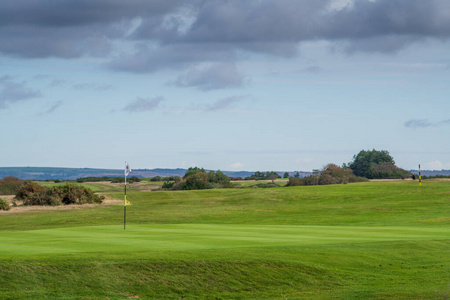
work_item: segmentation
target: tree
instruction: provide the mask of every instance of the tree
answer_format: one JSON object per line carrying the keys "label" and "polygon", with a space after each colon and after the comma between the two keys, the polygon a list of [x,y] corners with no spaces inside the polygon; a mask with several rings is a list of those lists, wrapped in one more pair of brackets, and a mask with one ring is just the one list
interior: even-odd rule
{"label": "tree", "polygon": [[342,184],[365,181],[369,179],[355,176],[350,168],[345,169],[333,164],[329,164],[324,167],[322,171],[314,170],[314,174],[303,178],[298,178],[290,177],[287,186],[293,186],[316,185]]}
{"label": "tree", "polygon": [[196,174],[200,173],[204,173],[206,176],[206,171],[202,168],[194,167],[190,167],[186,172],[184,176],[183,175],[183,179],[185,179],[190,176]]}
{"label": "tree", "polygon": [[230,178],[222,172],[220,170],[216,172],[212,171],[207,172],[202,168],[194,167],[187,170],[182,180],[171,184],[167,181],[162,188],[170,188],[173,190],[188,190],[205,189],[218,188],[231,187]]}
{"label": "tree", "polygon": [[283,178],[288,179],[290,176],[288,172],[285,172],[283,176]]}
{"label": "tree", "polygon": [[380,165],[395,165],[394,159],[389,153],[388,151],[384,150],[378,151],[374,149],[372,150],[361,150],[358,154],[353,156],[353,161],[348,164],[348,166],[353,172],[356,176],[360,176],[368,178],[373,178],[370,173],[371,168]]}
{"label": "tree", "polygon": [[230,178],[222,172],[219,169],[217,172],[211,171],[208,174],[208,181],[212,183],[216,183],[220,184],[225,185],[230,183]]}
{"label": "tree", "polygon": [[270,171],[264,172],[256,171],[255,173],[250,176],[245,178],[247,180],[268,180],[273,178],[271,177],[280,178],[281,178],[278,173],[274,171]]}
{"label": "tree", "polygon": [[280,177],[278,174],[273,174],[269,176],[269,179],[272,180],[272,184],[276,183],[274,181]]}

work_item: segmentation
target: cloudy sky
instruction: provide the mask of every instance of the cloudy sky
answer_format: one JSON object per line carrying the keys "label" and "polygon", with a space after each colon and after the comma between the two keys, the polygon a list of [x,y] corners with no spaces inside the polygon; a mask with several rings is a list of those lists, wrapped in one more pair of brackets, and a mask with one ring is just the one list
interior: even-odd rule
{"label": "cloudy sky", "polygon": [[420,162],[423,169],[450,169],[450,2],[446,0],[231,0],[59,0],[2,0],[0,7],[0,166],[31,166],[121,168],[126,159],[133,168],[184,168],[192,166],[225,170],[312,170],[328,163],[345,164],[362,149],[388,150],[401,168],[416,169]]}

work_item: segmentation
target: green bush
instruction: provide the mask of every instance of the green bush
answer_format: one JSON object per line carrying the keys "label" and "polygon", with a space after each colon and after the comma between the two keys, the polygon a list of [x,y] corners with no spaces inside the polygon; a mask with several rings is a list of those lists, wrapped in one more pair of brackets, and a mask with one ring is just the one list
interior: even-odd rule
{"label": "green bush", "polygon": [[23,200],[23,205],[37,205],[42,206],[47,205],[52,206],[74,204],[101,203],[103,202],[105,196],[99,196],[93,193],[91,190],[84,187],[68,183],[60,186],[49,188],[44,187],[32,182],[28,182],[20,188],[16,195],[15,199],[19,200]]}
{"label": "green bush", "polygon": [[0,210],[10,210],[10,206],[4,199],[0,198]]}
{"label": "green bush", "polygon": [[411,173],[394,165],[379,165],[371,167],[368,173],[369,178],[384,179],[403,179],[411,177]]}
{"label": "green bush", "polygon": [[27,199],[31,197],[35,194],[40,194],[45,192],[46,188],[33,182],[29,181],[28,181],[19,188],[15,194],[15,199],[19,200],[23,200]]}
{"label": "green bush", "polygon": [[360,177],[354,175],[351,169],[345,168],[341,168],[334,164],[329,164],[321,171],[320,175],[313,175],[302,178],[296,178],[290,177],[287,186],[319,185],[342,184],[357,182],[367,181],[368,179]]}
{"label": "green bush", "polygon": [[245,178],[245,180],[267,180],[281,178],[281,177],[277,172],[271,171],[264,172],[256,171],[255,173],[250,176]]}
{"label": "green bush", "polygon": [[158,182],[163,180],[161,176],[156,176],[154,177],[153,177],[149,180],[153,182]]}
{"label": "green bush", "polygon": [[165,181],[162,186],[163,189],[169,189],[173,188],[173,187],[175,183],[174,181]]}
{"label": "green bush", "polygon": [[0,195],[15,195],[17,191],[26,181],[20,179],[12,176],[8,176],[0,180]]}
{"label": "green bush", "polygon": [[164,183],[163,188],[170,188],[173,190],[191,190],[202,189],[225,188],[232,187],[229,177],[221,172],[220,170],[216,172],[212,171],[208,173],[202,168],[195,167],[188,169],[183,177],[183,179],[174,183]]}

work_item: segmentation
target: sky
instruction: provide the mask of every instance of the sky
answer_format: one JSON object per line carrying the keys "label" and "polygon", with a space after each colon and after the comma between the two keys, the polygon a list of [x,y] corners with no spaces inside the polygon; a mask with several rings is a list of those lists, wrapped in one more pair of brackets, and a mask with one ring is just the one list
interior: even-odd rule
{"label": "sky", "polygon": [[0,6],[0,167],[32,166],[121,169],[127,160],[133,169],[203,167],[207,169],[233,171],[309,171],[323,168],[327,163],[346,164],[361,150],[388,150],[400,168],[437,170],[450,169],[450,2],[446,0],[151,0],[58,0],[2,0]]}

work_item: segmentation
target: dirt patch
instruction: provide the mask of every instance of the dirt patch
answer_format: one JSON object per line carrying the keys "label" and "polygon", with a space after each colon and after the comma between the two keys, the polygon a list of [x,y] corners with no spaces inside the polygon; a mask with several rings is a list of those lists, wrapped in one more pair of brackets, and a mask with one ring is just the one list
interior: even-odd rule
{"label": "dirt patch", "polygon": [[124,204],[124,200],[122,200],[118,199],[106,194],[99,193],[97,194],[105,197],[105,198],[102,204],[103,205],[122,205]]}
{"label": "dirt patch", "polygon": [[0,198],[5,200],[8,203],[12,204],[13,198],[14,200],[15,195],[0,195]]}

